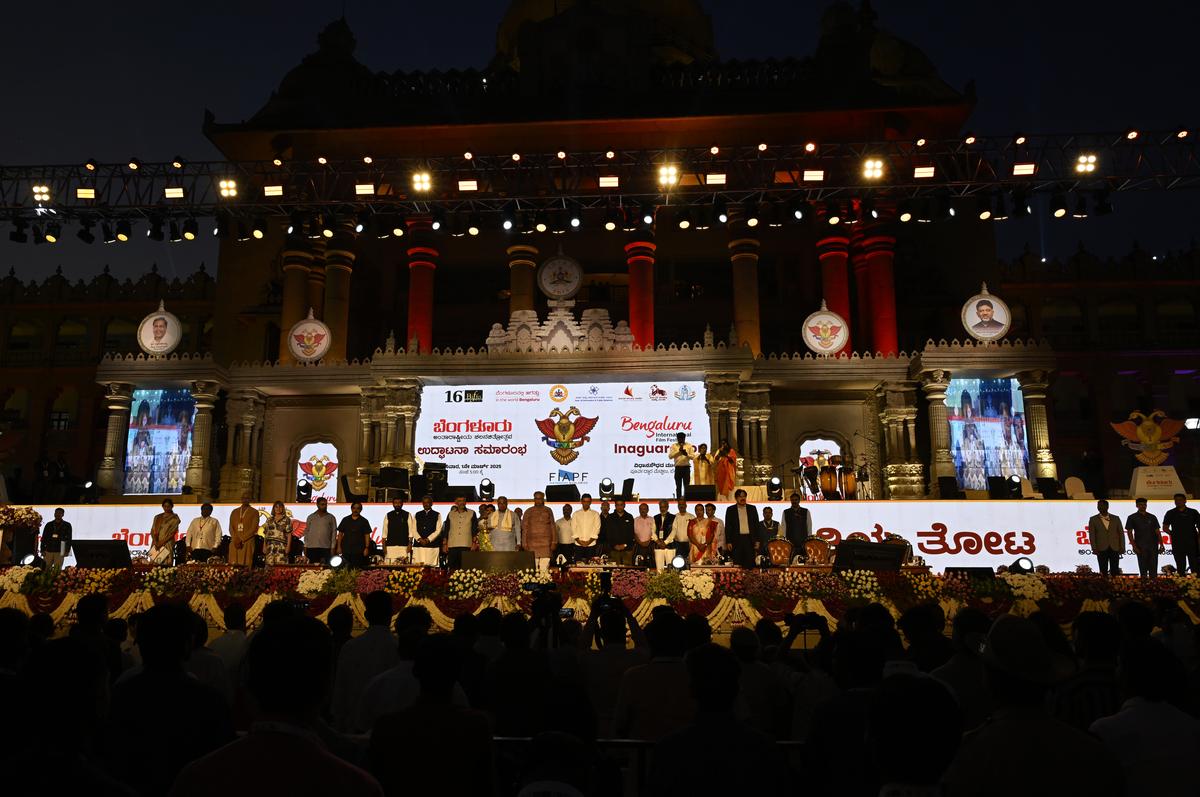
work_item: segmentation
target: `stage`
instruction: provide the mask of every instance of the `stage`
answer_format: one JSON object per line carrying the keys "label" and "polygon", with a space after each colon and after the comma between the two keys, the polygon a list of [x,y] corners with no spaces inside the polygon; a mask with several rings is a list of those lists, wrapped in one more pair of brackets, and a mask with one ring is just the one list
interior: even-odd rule
{"label": "stage", "polygon": [[[1097,512],[1093,501],[948,501],[913,500],[909,501],[818,501],[803,504],[811,512],[813,535],[834,546],[856,533],[881,542],[887,534],[898,534],[912,546],[913,554],[938,574],[948,567],[999,567],[1024,556],[1054,572],[1074,573],[1080,565],[1097,566],[1086,531],[1089,517]],[[148,497],[146,504],[66,505],[66,520],[72,523],[76,540],[124,539],[135,558],[148,552],[153,516],[161,511],[157,497]],[[377,542],[390,504],[365,504],[362,512],[372,525]],[[312,504],[288,503],[295,534],[302,537],[307,516],[317,508]],[[176,511],[181,516],[180,537],[200,510],[199,504],[177,504]],[[226,531],[233,504],[215,504],[213,513]],[[1113,501],[1112,512],[1122,518],[1135,511],[1132,501]],[[757,503],[760,511],[769,505],[777,521],[789,504],[782,502]],[[1171,502],[1152,501],[1148,510],[1161,519]],[[330,511],[339,519],[350,513],[348,504],[330,504]],[[45,522],[53,518],[53,505],[35,506]],[[1160,566],[1171,563],[1169,536],[1163,536],[1168,552],[1160,557]],[[1133,553],[1127,551],[1123,559],[1126,571],[1135,570]],[[262,520],[271,505],[266,502],[253,502]],[[719,503],[716,516],[723,520],[728,503]],[[561,503],[549,503],[556,517],[561,517]],[[532,502],[512,501],[510,508],[527,507]],[[434,504],[444,516],[450,504]],[[637,504],[632,501],[626,509],[637,516]],[[658,513],[657,502],[649,502],[651,515]],[[421,507],[411,502],[404,507],[411,512]],[[599,510],[601,501],[595,500],[592,508]]]}

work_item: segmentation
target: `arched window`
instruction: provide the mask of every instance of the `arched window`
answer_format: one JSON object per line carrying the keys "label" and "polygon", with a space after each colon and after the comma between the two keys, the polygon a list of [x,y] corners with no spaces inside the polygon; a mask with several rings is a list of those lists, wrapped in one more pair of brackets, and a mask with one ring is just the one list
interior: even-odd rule
{"label": "arched window", "polygon": [[1048,335],[1082,333],[1084,329],[1083,313],[1080,304],[1074,300],[1062,297],[1054,297],[1046,299],[1042,309],[1042,318],[1043,332]]}
{"label": "arched window", "polygon": [[1101,329],[1137,329],[1139,322],[1139,308],[1136,302],[1125,299],[1113,299],[1101,303],[1097,308],[1097,316],[1100,323]]}
{"label": "arched window", "polygon": [[1176,297],[1158,303],[1155,308],[1155,318],[1159,329],[1166,331],[1193,331],[1197,328],[1196,309],[1194,303],[1186,297]]}
{"label": "arched window", "polygon": [[337,501],[337,486],[340,475],[340,465],[338,451],[333,442],[315,441],[306,444],[301,448],[296,465],[295,477],[297,485],[302,481],[311,486],[312,492],[311,499],[314,503],[321,496],[332,502]]}
{"label": "arched window", "polygon": [[78,319],[65,319],[59,324],[55,339],[55,350],[57,354],[82,354],[86,352],[88,337],[88,328],[85,321]]}
{"label": "arched window", "polygon": [[137,330],[137,323],[128,319],[112,319],[106,324],[105,335],[105,351],[123,354],[135,352],[139,350],[136,338]]}
{"label": "arched window", "polygon": [[32,351],[41,347],[41,329],[36,323],[26,320],[15,321],[10,329],[8,347],[9,351]]}

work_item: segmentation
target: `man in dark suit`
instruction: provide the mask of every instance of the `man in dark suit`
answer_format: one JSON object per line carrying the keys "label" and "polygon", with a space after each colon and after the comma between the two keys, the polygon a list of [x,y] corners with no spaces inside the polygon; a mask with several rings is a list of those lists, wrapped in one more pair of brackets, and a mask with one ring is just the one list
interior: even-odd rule
{"label": "man in dark suit", "polygon": [[805,542],[812,534],[812,521],[810,512],[801,505],[801,495],[794,493],[790,496],[791,506],[782,512],[782,521],[785,536],[793,544],[793,556],[805,554]]}
{"label": "man in dark suit", "polygon": [[1125,537],[1121,521],[1117,516],[1109,514],[1109,502],[1100,499],[1097,503],[1098,514],[1090,516],[1088,526],[1088,534],[1092,549],[1097,556],[1100,575],[1120,575],[1119,559],[1125,550]]}
{"label": "man in dark suit", "polygon": [[753,567],[756,555],[764,543],[761,539],[761,530],[757,508],[747,504],[747,492],[743,489],[739,489],[734,492],[735,504],[727,507],[725,519],[725,536],[726,550],[732,553],[733,562],[742,567]]}
{"label": "man in dark suit", "polygon": [[403,499],[398,497],[393,500],[393,510],[387,513],[385,517],[384,541],[386,558],[397,559],[407,556],[409,547],[413,541],[411,536],[415,528],[415,521],[408,512],[403,509]]}

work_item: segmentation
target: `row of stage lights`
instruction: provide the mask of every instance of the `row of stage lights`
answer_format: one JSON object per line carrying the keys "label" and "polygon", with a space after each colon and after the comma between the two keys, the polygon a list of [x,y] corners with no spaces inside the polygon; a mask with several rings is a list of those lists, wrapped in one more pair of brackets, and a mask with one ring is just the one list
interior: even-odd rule
{"label": "row of stage lights", "polygon": [[[680,206],[672,220],[679,230],[705,230],[739,220],[748,228],[775,227],[816,219],[830,225],[849,225],[881,218],[880,209],[870,196],[842,201],[831,199],[814,203],[802,198],[786,202],[774,199],[742,201],[733,217],[725,200],[717,196],[710,205]],[[995,221],[1030,216],[1033,210],[1029,195],[1018,191],[1009,196],[1002,192],[957,199],[947,196],[900,200],[895,206],[895,217],[900,223],[946,221],[962,216]],[[408,215],[400,213],[378,213],[365,209],[352,216],[340,217],[334,212],[293,212],[286,230],[289,236],[330,239],[343,227],[352,227],[356,233],[382,238],[402,237],[409,231]],[[512,207],[500,210],[498,230],[519,234],[545,233],[562,234],[584,228],[584,208],[566,206],[554,209],[522,210]],[[600,210],[604,230],[633,232],[654,227],[659,220],[660,207],[649,203],[630,206],[610,205]],[[1108,191],[1096,191],[1090,202],[1086,194],[1051,193],[1048,212],[1055,218],[1110,214],[1114,209]],[[430,229],[456,237],[477,236],[486,230],[485,219],[493,215],[475,210],[450,212],[437,208],[421,217],[429,219]],[[250,221],[219,213],[212,229],[213,236],[243,241],[264,239],[270,231],[268,219],[262,215]],[[182,220],[150,216],[145,236],[152,241],[191,242],[199,236],[199,223],[194,216]],[[9,241],[25,244],[31,237],[35,244],[59,242],[63,225],[57,221],[31,223],[18,216],[13,218]],[[133,239],[133,220],[100,221],[100,239],[105,243],[124,243]],[[97,240],[95,219],[84,219],[76,237],[89,244]]]}

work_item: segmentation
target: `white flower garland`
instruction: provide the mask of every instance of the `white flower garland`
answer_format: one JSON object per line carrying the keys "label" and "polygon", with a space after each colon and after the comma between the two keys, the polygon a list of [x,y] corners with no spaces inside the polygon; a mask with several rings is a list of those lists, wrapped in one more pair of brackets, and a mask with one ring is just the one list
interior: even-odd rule
{"label": "white flower garland", "polygon": [[1048,590],[1043,580],[1035,575],[1006,573],[999,576],[1008,585],[1012,592],[1015,600],[1028,600],[1036,602],[1048,598]]}
{"label": "white flower garland", "polygon": [[39,569],[32,566],[21,566],[9,568],[0,573],[0,592],[6,592],[19,593],[27,576]]}
{"label": "white flower garland", "polygon": [[319,594],[324,588],[334,571],[329,569],[321,569],[319,570],[306,570],[301,574],[297,584],[297,592],[307,597],[313,597]]}
{"label": "white flower garland", "polygon": [[685,570],[680,574],[680,582],[684,598],[690,600],[704,600],[712,598],[715,588],[715,582],[709,573],[702,571]]}

